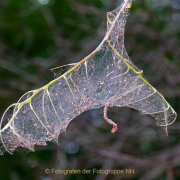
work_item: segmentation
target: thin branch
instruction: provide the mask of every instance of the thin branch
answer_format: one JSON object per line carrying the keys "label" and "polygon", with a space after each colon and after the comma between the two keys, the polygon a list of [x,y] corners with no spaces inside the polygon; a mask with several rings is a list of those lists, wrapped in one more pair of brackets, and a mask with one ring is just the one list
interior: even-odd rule
{"label": "thin branch", "polygon": [[111,131],[111,133],[115,133],[116,132],[118,128],[117,129],[117,124],[116,124],[110,119],[108,119],[107,114],[107,112],[108,106],[105,106],[104,109],[104,118],[109,124],[113,125],[113,127]]}

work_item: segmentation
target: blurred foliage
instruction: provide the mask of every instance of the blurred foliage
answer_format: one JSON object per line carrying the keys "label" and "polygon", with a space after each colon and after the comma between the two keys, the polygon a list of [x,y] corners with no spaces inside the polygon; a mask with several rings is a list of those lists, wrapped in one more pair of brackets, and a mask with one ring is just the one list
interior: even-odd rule
{"label": "blurred foliage", "polygon": [[[65,179],[69,180],[80,179],[94,179],[98,180],[113,179],[147,179],[175,180],[180,178],[180,131],[179,117],[173,125],[169,126],[169,135],[167,138],[163,129],[154,125],[154,119],[149,116],[141,116],[134,110],[126,108],[111,108],[108,112],[108,117],[118,123],[118,131],[114,134],[110,133],[111,127],[103,118],[103,108],[87,111],[71,122],[68,127],[67,132],[60,135],[59,140],[60,146],[53,143],[49,142],[47,147],[37,147],[37,152],[28,152],[19,148],[12,156],[8,154],[0,157],[0,180],[21,180],[36,179],[44,180]],[[79,61],[86,56],[96,48],[103,38],[106,30],[106,12],[114,9],[122,1],[100,0],[29,0],[25,1],[19,0],[0,0],[0,7],[0,116],[10,104],[16,102],[21,95],[29,90],[38,88],[47,83],[53,79],[53,75],[48,69],[58,66]],[[125,36],[125,42],[128,53],[132,60],[139,68],[143,69],[147,79],[160,93],[162,93],[179,115],[180,109],[180,6],[180,2],[176,0],[135,0],[131,9],[131,14],[127,21]],[[81,170],[86,169],[135,169],[135,174],[111,175],[94,174],[86,175],[74,175],[46,174],[44,170],[53,168],[65,170],[68,169],[77,169]]]}

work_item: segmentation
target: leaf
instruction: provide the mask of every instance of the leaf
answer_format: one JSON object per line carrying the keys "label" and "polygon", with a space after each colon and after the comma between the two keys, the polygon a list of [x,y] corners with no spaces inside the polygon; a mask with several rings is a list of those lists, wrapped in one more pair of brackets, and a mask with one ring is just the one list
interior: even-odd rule
{"label": "leaf", "polygon": [[107,31],[103,40],[97,48],[89,55],[81,61],[79,63],[67,65],[53,69],[52,70],[55,75],[55,79],[48,84],[39,89],[28,92],[21,97],[18,102],[9,106],[3,115],[0,126],[0,132],[1,140],[0,153],[7,151],[12,154],[17,147],[26,147],[33,151],[34,151],[34,145],[46,145],[46,141],[51,141],[58,142],[58,137],[61,132],[65,131],[70,121],[83,112],[92,109],[105,106],[104,113],[104,118],[113,125],[112,132],[115,132],[117,128],[116,124],[107,118],[107,110],[108,106],[116,106],[120,107],[125,106],[130,107],[139,111],[143,114],[149,114],[155,118],[157,125],[166,127],[175,121],[176,117],[176,113],[160,93],[146,81],[143,75],[143,71],[136,67],[129,58],[124,45],[124,32],[126,19],[129,14],[129,9],[131,6],[132,0],[125,0],[119,7],[112,11],[107,13]]}

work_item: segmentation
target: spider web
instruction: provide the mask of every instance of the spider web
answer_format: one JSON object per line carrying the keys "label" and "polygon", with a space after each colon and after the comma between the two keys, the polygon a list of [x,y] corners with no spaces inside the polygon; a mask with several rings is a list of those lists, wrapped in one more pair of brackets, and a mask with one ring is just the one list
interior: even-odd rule
{"label": "spider web", "polygon": [[107,13],[107,32],[101,44],[89,55],[81,61],[79,63],[67,65],[52,69],[56,78],[45,86],[36,90],[30,91],[23,95],[17,103],[11,105],[5,112],[1,120],[0,131],[1,140],[0,153],[1,155],[5,150],[12,154],[17,147],[29,148],[30,150],[34,151],[34,145],[46,145],[46,141],[53,141],[58,143],[58,137],[61,132],[65,131],[70,121],[80,114],[88,110],[104,106],[116,106],[120,107],[125,106],[138,110],[142,114],[151,114],[156,120],[157,125],[166,127],[176,119],[176,113],[159,92],[147,82],[143,75],[143,71],[138,68],[133,64],[128,55],[124,46],[124,35],[126,19],[129,14],[129,8],[132,0],[124,0],[122,4],[119,7],[112,11]]}

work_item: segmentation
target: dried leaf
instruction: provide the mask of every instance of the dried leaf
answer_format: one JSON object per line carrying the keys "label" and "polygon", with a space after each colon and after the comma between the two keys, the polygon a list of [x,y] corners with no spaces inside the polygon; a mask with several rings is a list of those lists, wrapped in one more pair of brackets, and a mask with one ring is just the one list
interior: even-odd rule
{"label": "dried leaf", "polygon": [[[85,111],[104,106],[107,108],[109,106],[116,106],[120,107],[125,106],[130,107],[139,111],[143,114],[151,114],[156,120],[157,125],[166,127],[172,123],[173,123],[176,118],[176,113],[159,92],[147,82],[143,75],[143,71],[136,67],[129,58],[124,45],[124,35],[126,19],[129,14],[129,9],[131,6],[132,0],[125,0],[119,7],[112,11],[107,13],[107,31],[103,40],[97,48],[89,55],[81,61],[79,63],[67,65],[53,69],[56,78],[48,84],[39,89],[28,92],[22,96],[18,102],[8,107],[1,120],[0,131],[1,140],[0,153],[1,155],[5,150],[12,154],[17,147],[26,147],[33,151],[34,151],[34,145],[46,145],[46,141],[53,141],[58,142],[58,137],[61,132],[66,130],[66,128],[71,121],[74,118]],[[105,119],[108,120],[108,119],[105,114]]]}

